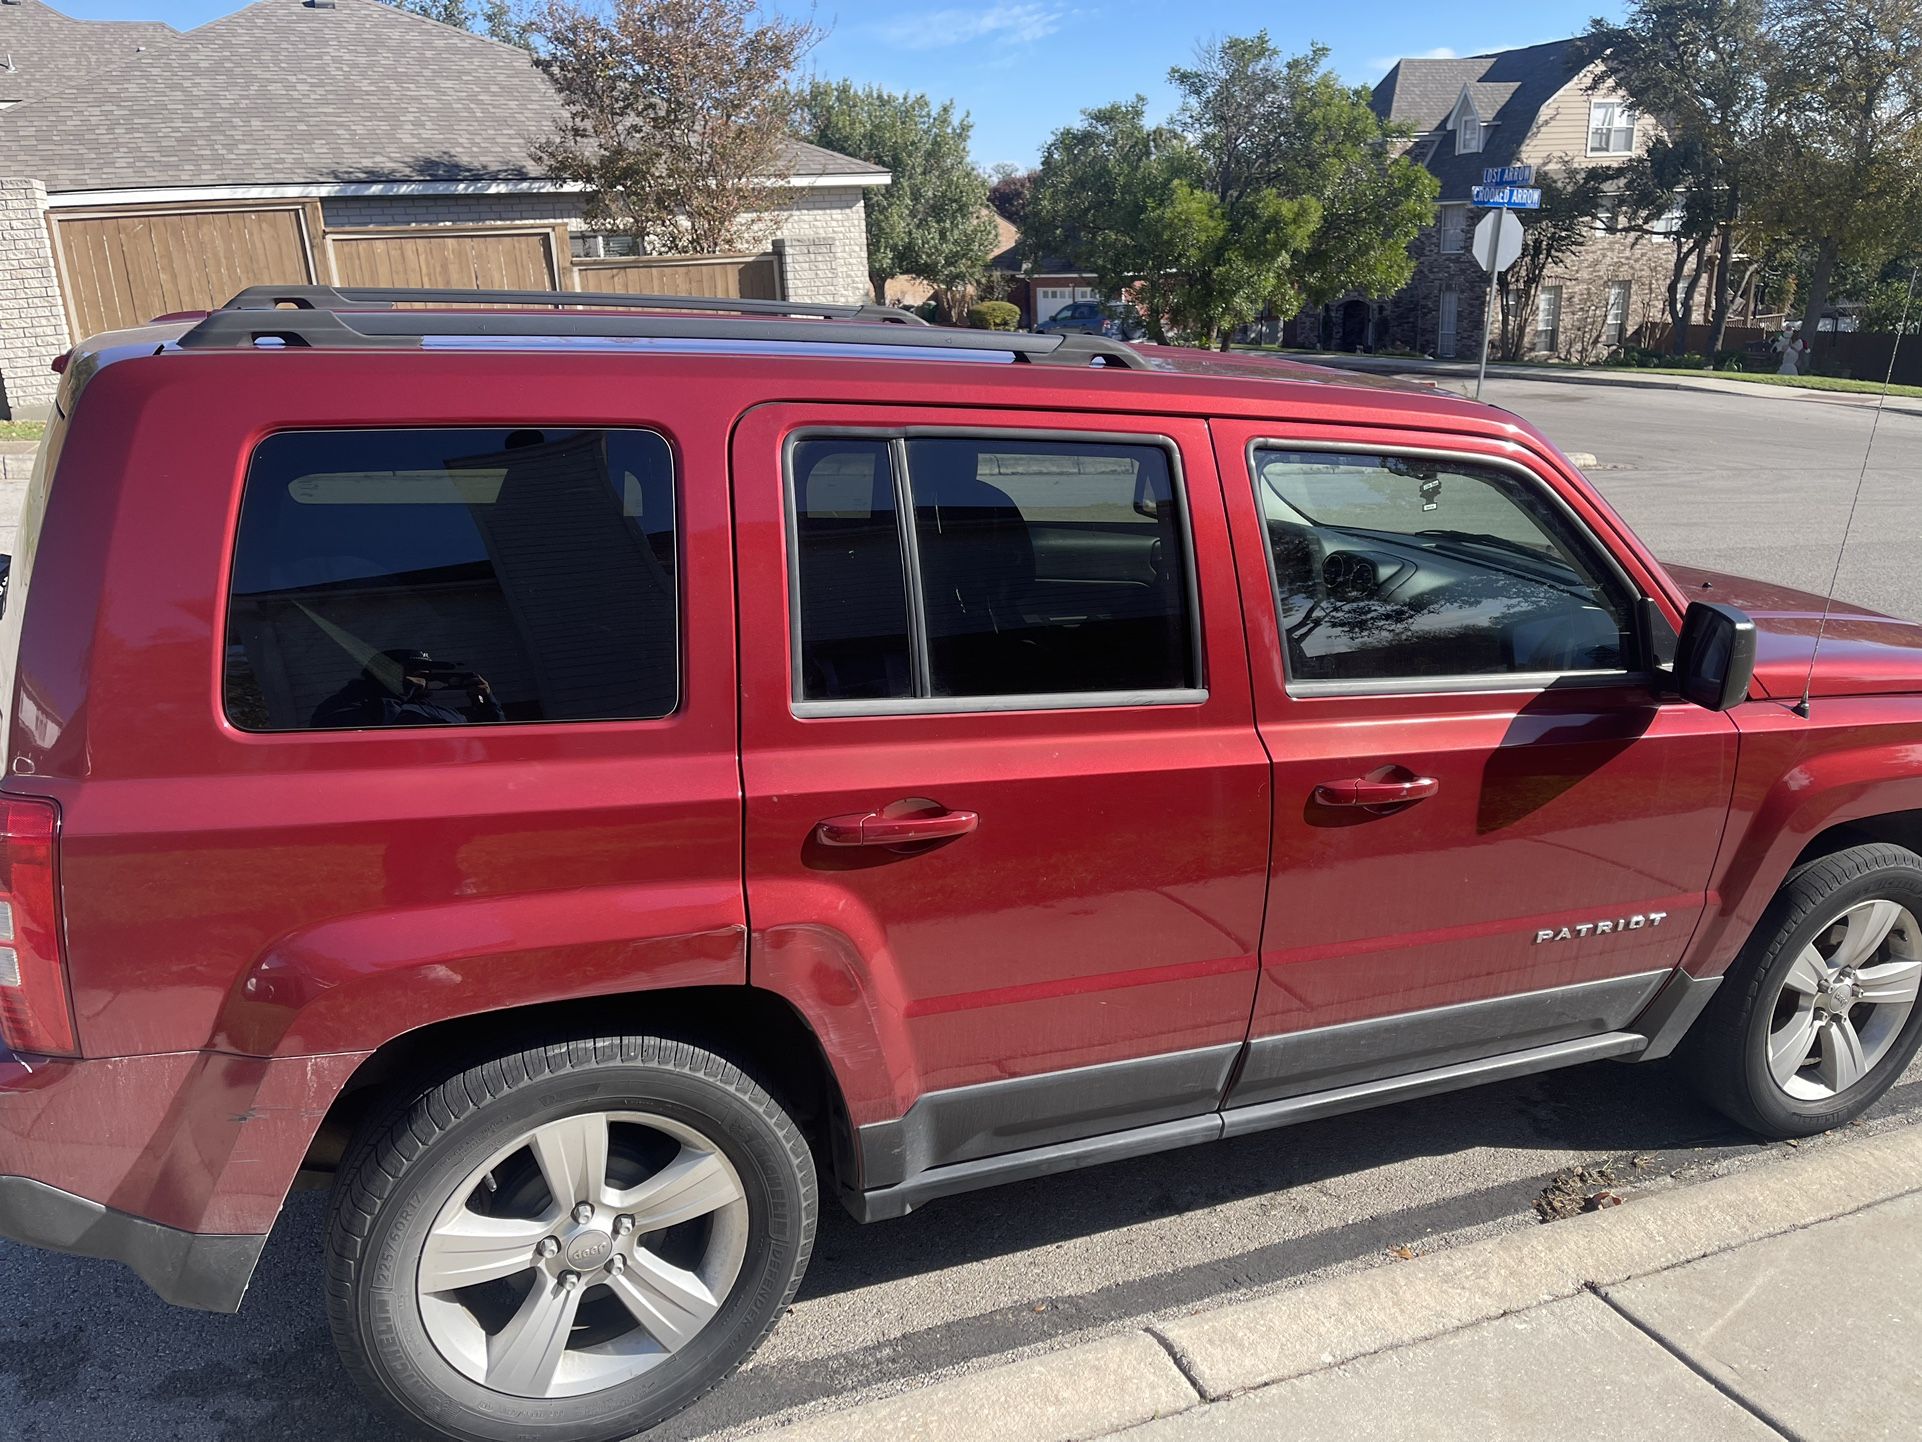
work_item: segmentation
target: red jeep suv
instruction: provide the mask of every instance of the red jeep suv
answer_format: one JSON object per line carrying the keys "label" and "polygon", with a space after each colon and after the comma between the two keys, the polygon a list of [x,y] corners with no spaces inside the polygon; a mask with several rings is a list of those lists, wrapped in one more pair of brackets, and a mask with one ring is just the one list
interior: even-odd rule
{"label": "red jeep suv", "polygon": [[1541,435],[1501,410],[1257,358],[1136,350],[1105,338],[942,331],[875,310],[529,293],[342,292],[250,292],[209,316],[100,337],[73,352],[29,493],[0,632],[0,1235],[127,1263],[171,1302],[233,1311],[298,1170],[334,1172],[325,1305],[348,1369],[409,1421],[461,1439],[616,1439],[669,1416],[737,1368],[774,1323],[805,1270],[823,1188],[863,1219],[893,1217],[944,1195],[1598,1058],[1659,1058],[1675,1049],[1730,1116],[1775,1137],[1812,1133],[1859,1115],[1907,1065],[1922,1034],[1922,629],[1760,584],[1661,566]]}

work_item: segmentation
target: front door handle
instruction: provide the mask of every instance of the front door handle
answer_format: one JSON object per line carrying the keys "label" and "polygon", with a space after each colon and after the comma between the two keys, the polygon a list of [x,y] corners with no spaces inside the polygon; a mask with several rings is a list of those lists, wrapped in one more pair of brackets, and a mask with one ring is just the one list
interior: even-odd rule
{"label": "front door handle", "polygon": [[1314,799],[1321,805],[1333,807],[1390,807],[1435,796],[1439,789],[1438,779],[1431,777],[1407,775],[1405,779],[1378,779],[1358,777],[1320,784],[1314,789]]}
{"label": "front door handle", "polygon": [[979,813],[962,810],[940,810],[901,815],[885,814],[891,807],[873,812],[825,819],[817,824],[816,835],[824,845],[842,847],[871,846],[897,846],[959,837],[973,832],[979,824]]}

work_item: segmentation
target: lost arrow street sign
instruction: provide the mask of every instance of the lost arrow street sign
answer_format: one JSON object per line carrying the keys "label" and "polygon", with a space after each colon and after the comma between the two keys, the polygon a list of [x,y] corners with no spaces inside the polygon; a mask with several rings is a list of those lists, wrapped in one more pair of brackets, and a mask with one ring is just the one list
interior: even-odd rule
{"label": "lost arrow street sign", "polygon": [[1472,201],[1478,207],[1490,209],[1540,209],[1542,192],[1540,188],[1515,185],[1496,184],[1475,186],[1471,190]]}
{"label": "lost arrow street sign", "polygon": [[1531,163],[1505,166],[1484,168],[1483,184],[1487,186],[1503,186],[1507,185],[1532,186],[1534,182],[1534,167]]}

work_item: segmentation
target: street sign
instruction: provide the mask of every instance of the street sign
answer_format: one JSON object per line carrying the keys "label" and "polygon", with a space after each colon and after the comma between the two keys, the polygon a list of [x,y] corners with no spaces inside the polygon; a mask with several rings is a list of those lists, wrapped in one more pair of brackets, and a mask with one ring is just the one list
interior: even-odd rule
{"label": "street sign", "polygon": [[1483,332],[1475,395],[1479,401],[1485,378],[1491,326],[1495,307],[1497,277],[1517,260],[1521,251],[1524,227],[1511,209],[1496,209],[1486,216],[1476,225],[1471,244],[1471,255],[1490,276],[1483,311]]}
{"label": "street sign", "polygon": [[1519,257],[1523,235],[1523,226],[1511,210],[1497,210],[1483,218],[1476,226],[1471,243],[1471,253],[1478,264],[1492,275],[1506,270]]}
{"label": "street sign", "polygon": [[1542,192],[1540,188],[1501,184],[1473,186],[1471,193],[1472,201],[1477,207],[1495,209],[1540,209]]}
{"label": "street sign", "polygon": [[1500,167],[1484,168],[1482,184],[1490,186],[1508,185],[1531,186],[1534,181],[1534,166],[1530,164],[1519,164]]}

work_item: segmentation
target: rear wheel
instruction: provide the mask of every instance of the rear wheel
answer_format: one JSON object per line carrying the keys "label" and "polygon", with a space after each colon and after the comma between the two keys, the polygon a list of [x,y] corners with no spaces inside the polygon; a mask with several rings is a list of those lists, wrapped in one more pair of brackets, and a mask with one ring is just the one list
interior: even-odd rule
{"label": "rear wheel", "polygon": [[1849,1122],[1867,1110],[1898,1078],[1922,1042],[1922,857],[1894,845],[1875,843],[1848,849],[1802,867],[1788,880],[1688,1042],[1687,1055],[1704,1095],[1731,1117],[1765,1136],[1802,1137]]}
{"label": "rear wheel", "polygon": [[772,1326],[806,1269],[816,1214],[816,1182],[805,1140],[769,1095],[731,1064],[698,1048],[654,1038],[622,1037],[570,1043],[506,1056],[451,1078],[421,1095],[403,1117],[360,1141],[336,1184],[329,1263],[330,1322],[347,1366],[374,1395],[417,1423],[475,1442],[537,1437],[572,1442],[630,1437],[686,1406],[737,1368]]}

